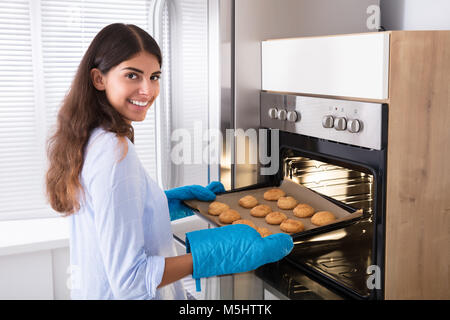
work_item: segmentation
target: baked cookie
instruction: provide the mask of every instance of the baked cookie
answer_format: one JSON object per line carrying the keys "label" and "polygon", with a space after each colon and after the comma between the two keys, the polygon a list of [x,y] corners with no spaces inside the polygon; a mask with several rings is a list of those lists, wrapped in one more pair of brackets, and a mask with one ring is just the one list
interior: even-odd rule
{"label": "baked cookie", "polygon": [[286,196],[288,197],[280,197],[277,202],[278,207],[285,210],[289,210],[294,208],[297,205],[298,201],[294,198],[290,196]]}
{"label": "baked cookie", "polygon": [[251,221],[246,219],[238,219],[240,220],[236,220],[231,223],[234,224],[244,224],[248,225],[253,228],[256,229],[256,225]]}
{"label": "baked cookie", "polygon": [[208,214],[215,216],[217,216],[224,211],[230,208],[229,207],[227,204],[221,202],[215,201],[211,203],[210,204],[208,210]]}
{"label": "baked cookie", "polygon": [[241,217],[239,213],[236,210],[232,209],[228,209],[224,211],[219,215],[219,221],[226,224],[230,224],[235,221],[241,219]]}
{"label": "baked cookie", "polygon": [[296,233],[304,230],[304,226],[302,222],[297,220],[291,219],[286,219],[280,224],[280,228],[283,232],[290,233]]}
{"label": "baked cookie", "polygon": [[287,219],[287,216],[284,214],[280,212],[270,212],[265,218],[266,222],[269,224],[273,225],[277,225]]}
{"label": "baked cookie", "polygon": [[245,208],[251,208],[255,207],[258,203],[257,199],[254,197],[250,195],[246,195],[248,196],[245,196],[239,200],[239,205]]}
{"label": "baked cookie", "polygon": [[268,228],[264,227],[258,227],[257,229],[258,233],[262,236],[260,237],[265,237],[270,235],[272,234]]}
{"label": "baked cookie", "polygon": [[270,201],[277,201],[280,197],[284,197],[286,194],[282,189],[276,188],[274,188],[269,190],[264,193],[264,199]]}
{"label": "baked cookie", "polygon": [[316,213],[312,216],[311,221],[314,225],[321,226],[328,224],[336,220],[336,218],[333,213],[326,211],[321,211]]}
{"label": "baked cookie", "polygon": [[296,217],[304,218],[309,217],[313,215],[315,211],[310,205],[303,203],[299,203],[293,210],[293,212]]}
{"label": "baked cookie", "polygon": [[272,211],[270,207],[270,206],[262,204],[254,207],[250,210],[250,214],[255,217],[264,217],[269,213]]}

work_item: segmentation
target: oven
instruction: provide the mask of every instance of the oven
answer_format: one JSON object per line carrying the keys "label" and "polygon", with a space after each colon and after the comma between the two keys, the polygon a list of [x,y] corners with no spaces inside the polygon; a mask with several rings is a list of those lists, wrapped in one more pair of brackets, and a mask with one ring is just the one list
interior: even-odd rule
{"label": "oven", "polygon": [[388,108],[385,104],[333,99],[325,97],[275,93],[263,91],[260,94],[260,126],[269,130],[265,144],[270,145],[273,138],[278,140],[278,155],[279,167],[275,174],[258,177],[263,183],[278,185],[284,178],[288,178],[320,194],[344,208],[363,209],[363,215],[359,220],[322,229],[319,233],[310,233],[294,237],[294,248],[288,256],[279,262],[266,265],[256,270],[256,275],[270,287],[290,299],[384,299],[385,213]]}

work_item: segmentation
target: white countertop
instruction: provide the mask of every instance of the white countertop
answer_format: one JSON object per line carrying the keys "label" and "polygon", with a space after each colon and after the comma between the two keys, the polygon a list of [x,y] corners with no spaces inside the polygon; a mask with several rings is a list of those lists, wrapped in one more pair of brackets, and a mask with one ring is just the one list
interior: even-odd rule
{"label": "white countertop", "polygon": [[[69,247],[69,232],[67,219],[63,217],[56,217],[54,218],[0,221],[0,256],[43,250],[48,250],[65,247]],[[184,241],[186,232],[208,228],[208,224],[196,215],[173,221],[172,226],[174,234]]]}
{"label": "white countertop", "polygon": [[69,246],[69,233],[67,219],[59,216],[54,218],[4,221],[0,221],[0,256],[43,250],[47,250]]}

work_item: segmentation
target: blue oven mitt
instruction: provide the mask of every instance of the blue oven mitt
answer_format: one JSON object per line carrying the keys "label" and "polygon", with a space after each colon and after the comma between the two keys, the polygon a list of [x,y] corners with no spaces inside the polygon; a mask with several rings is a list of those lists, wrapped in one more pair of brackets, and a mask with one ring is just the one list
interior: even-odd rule
{"label": "blue oven mitt", "polygon": [[165,191],[166,196],[168,201],[170,216],[171,221],[182,218],[188,216],[193,215],[193,211],[187,206],[182,203],[183,200],[191,200],[195,199],[203,201],[213,201],[216,197],[216,193],[226,192],[223,184],[217,181],[214,181],[205,187],[198,185],[192,185],[180,187],[172,189]]}
{"label": "blue oven mitt", "polygon": [[244,272],[253,270],[267,263],[278,261],[290,253],[293,247],[293,241],[290,235],[282,233],[274,234],[263,238],[257,231],[248,225],[241,224],[237,224],[217,228],[207,229],[186,233],[186,247],[187,253],[192,253],[193,263],[193,277],[196,281],[197,291],[200,291],[200,278],[212,276]]}

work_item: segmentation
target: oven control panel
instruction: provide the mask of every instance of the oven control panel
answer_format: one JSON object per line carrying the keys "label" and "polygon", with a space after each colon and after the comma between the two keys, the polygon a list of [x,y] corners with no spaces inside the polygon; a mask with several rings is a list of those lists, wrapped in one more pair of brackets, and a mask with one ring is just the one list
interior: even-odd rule
{"label": "oven control panel", "polygon": [[324,98],[282,94],[266,92],[262,91],[261,98],[260,123],[262,127],[271,128],[333,141],[374,149],[381,150],[382,146],[382,104],[365,102]]}

